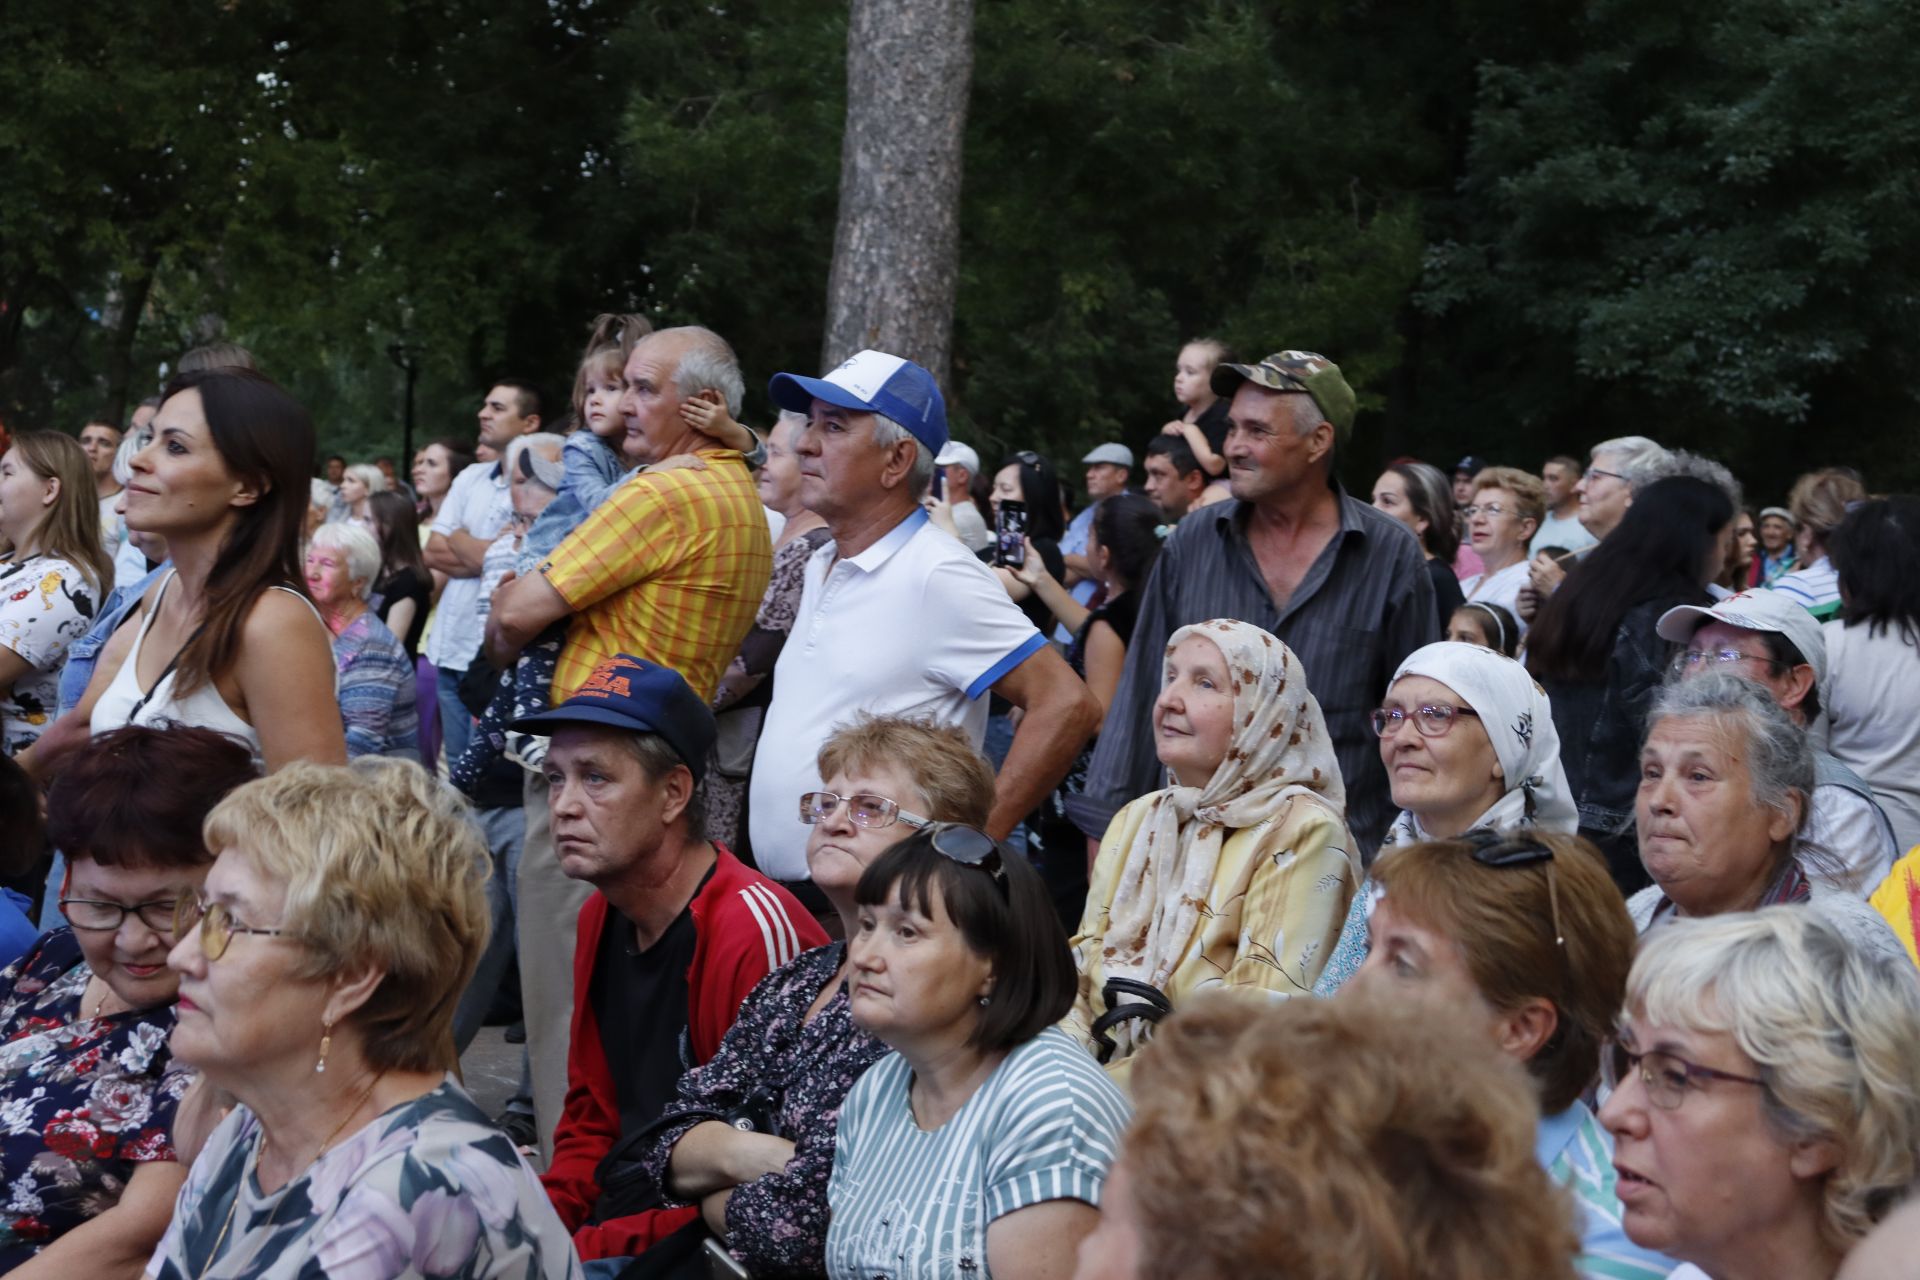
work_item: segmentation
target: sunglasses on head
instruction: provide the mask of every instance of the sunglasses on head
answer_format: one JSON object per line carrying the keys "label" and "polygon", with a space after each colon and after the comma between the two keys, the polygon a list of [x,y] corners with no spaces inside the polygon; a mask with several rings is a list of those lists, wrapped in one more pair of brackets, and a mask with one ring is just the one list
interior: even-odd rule
{"label": "sunglasses on head", "polygon": [[1470,846],[1470,855],[1478,864],[1495,869],[1520,868],[1546,863],[1552,924],[1556,944],[1564,950],[1565,941],[1561,926],[1557,895],[1557,878],[1553,872],[1554,852],[1544,843],[1521,834],[1482,830],[1462,837]]}
{"label": "sunglasses on head", "polygon": [[1004,863],[997,843],[983,831],[967,825],[954,823],[934,823],[928,829],[931,837],[930,842],[935,851],[956,862],[985,871],[1004,888],[1006,884]]}

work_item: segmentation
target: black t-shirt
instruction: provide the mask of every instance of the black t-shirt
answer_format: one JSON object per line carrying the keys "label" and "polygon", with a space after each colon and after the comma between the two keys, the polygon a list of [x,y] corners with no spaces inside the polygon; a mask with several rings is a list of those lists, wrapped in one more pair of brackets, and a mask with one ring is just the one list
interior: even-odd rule
{"label": "black t-shirt", "polygon": [[417,657],[419,643],[431,609],[431,582],[408,565],[375,584],[373,605],[380,620],[385,624],[395,604],[404,599],[414,599],[416,607],[406,635],[400,637],[409,658]]}
{"label": "black t-shirt", "polygon": [[1200,429],[1210,448],[1221,461],[1221,470],[1210,477],[1216,479],[1225,474],[1224,448],[1230,425],[1228,419],[1230,404],[1229,399],[1221,398],[1214,401],[1192,424]]}
{"label": "black t-shirt", "polygon": [[693,960],[697,937],[690,903],[652,946],[636,954],[633,924],[617,911],[610,909],[595,962],[589,995],[618,1100],[623,1138],[653,1123],[676,1095],[679,1078],[695,1064],[690,1042],[688,976]]}
{"label": "black t-shirt", "polygon": [[1436,558],[1426,561],[1426,567],[1434,588],[1436,605],[1442,636],[1447,631],[1453,613],[1465,603],[1464,593],[1458,578],[1449,566]]}

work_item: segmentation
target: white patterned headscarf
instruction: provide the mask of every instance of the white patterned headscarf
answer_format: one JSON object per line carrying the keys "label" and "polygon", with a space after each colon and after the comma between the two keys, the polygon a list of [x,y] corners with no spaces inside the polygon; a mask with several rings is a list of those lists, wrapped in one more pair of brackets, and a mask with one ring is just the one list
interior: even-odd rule
{"label": "white patterned headscarf", "polygon": [[1325,807],[1344,825],[1345,787],[1321,709],[1308,688],[1303,667],[1292,651],[1266,630],[1237,620],[1217,619],[1180,628],[1167,643],[1168,656],[1190,636],[1212,641],[1222,653],[1233,690],[1234,735],[1224,758],[1204,787],[1173,786],[1157,793],[1126,854],[1110,909],[1102,956],[1106,974],[1163,987],[1197,931],[1226,838],[1274,817],[1296,797]]}
{"label": "white patterned headscarf", "polygon": [[[1394,683],[1408,676],[1424,676],[1449,687],[1464,705],[1474,710],[1489,737],[1508,789],[1473,825],[1470,830],[1533,827],[1572,834],[1578,826],[1577,813],[1560,759],[1560,742],[1547,695],[1518,661],[1478,645],[1447,641],[1425,645],[1408,656],[1393,676]],[[1383,842],[1383,848],[1429,839],[1412,812],[1401,811]]]}

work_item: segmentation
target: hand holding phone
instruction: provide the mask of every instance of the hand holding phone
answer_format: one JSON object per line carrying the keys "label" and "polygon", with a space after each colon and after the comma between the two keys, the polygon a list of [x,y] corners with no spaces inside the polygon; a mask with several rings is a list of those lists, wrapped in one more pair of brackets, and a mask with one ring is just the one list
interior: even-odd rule
{"label": "hand holding phone", "polygon": [[996,565],[1017,569],[1024,566],[1026,559],[1026,536],[1028,517],[1026,505],[1020,501],[1006,500],[1000,503],[996,511],[996,539],[994,561]]}

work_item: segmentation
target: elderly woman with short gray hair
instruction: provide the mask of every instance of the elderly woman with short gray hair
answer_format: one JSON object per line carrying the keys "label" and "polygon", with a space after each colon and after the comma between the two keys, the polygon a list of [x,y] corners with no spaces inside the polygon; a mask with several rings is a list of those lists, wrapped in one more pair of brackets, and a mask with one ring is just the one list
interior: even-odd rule
{"label": "elderly woman with short gray hair", "polygon": [[1829,914],[1780,906],[1666,925],[1645,940],[1628,978],[1624,1017],[1606,1063],[1611,1090],[1599,1117],[1615,1138],[1613,1158],[1626,1233],[1635,1243],[1685,1261],[1673,1280],[1735,1280],[1757,1276],[1832,1280],[1845,1257],[1920,1181],[1920,981],[1908,959],[1861,946]]}
{"label": "elderly woman with short gray hair", "polygon": [[344,724],[348,757],[379,755],[419,761],[419,730],[414,669],[402,643],[368,605],[368,597],[381,568],[381,553],[373,535],[355,525],[331,521],[313,531],[304,562],[307,589],[330,631],[337,672],[336,690]]}
{"label": "elderly woman with short gray hair", "polygon": [[1870,906],[1809,876],[1802,860],[1821,855],[1797,843],[1814,783],[1813,754],[1806,735],[1759,685],[1732,675],[1716,673],[1665,686],[1654,705],[1641,755],[1635,814],[1641,862],[1655,883],[1629,898],[1629,911],[1641,932],[1672,918],[1712,916],[1781,904],[1804,904],[1822,913],[1858,945],[1889,955],[1905,957],[1897,938]]}

